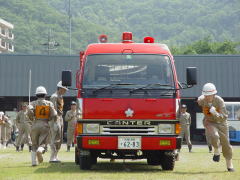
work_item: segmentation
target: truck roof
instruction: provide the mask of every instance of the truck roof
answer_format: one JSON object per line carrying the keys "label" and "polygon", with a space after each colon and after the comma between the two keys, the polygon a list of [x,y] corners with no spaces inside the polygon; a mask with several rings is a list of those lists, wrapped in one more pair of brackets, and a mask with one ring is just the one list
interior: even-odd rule
{"label": "truck roof", "polygon": [[89,44],[85,52],[85,55],[98,54],[102,54],[121,53],[130,53],[157,54],[162,54],[171,55],[170,51],[167,45],[163,44],[155,43],[100,43],[96,44]]}

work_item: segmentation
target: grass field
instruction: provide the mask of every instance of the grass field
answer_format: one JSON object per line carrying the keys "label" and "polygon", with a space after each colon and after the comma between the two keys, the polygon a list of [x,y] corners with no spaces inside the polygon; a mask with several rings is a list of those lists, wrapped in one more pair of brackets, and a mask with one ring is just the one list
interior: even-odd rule
{"label": "grass field", "polygon": [[174,171],[162,171],[159,166],[148,166],[145,161],[133,161],[127,160],[124,164],[122,159],[110,164],[109,160],[104,160],[98,159],[98,164],[94,166],[92,170],[88,171],[83,171],[78,168],[80,167],[74,164],[74,152],[65,152],[65,145],[59,155],[62,161],[62,164],[50,164],[48,163],[50,152],[44,153],[44,163],[36,167],[31,167],[30,154],[27,150],[20,152],[15,152],[15,148],[0,149],[0,180],[64,180],[69,179],[73,180],[77,179],[82,180],[123,180],[127,179],[132,180],[156,180],[160,179],[165,180],[228,180],[240,180],[240,149],[238,146],[234,146],[234,154],[233,161],[236,172],[231,173],[227,172],[224,159],[221,155],[221,160],[218,164],[212,161],[212,154],[208,152],[207,146],[193,146],[193,153],[188,153],[187,149],[184,145],[180,155],[180,160],[176,162]]}

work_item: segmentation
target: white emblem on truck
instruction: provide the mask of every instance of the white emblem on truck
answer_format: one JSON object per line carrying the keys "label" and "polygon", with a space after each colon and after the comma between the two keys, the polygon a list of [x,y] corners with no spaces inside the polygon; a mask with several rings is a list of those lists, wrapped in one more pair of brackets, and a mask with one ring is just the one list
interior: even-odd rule
{"label": "white emblem on truck", "polygon": [[132,109],[129,108],[125,111],[126,117],[133,117],[134,111]]}

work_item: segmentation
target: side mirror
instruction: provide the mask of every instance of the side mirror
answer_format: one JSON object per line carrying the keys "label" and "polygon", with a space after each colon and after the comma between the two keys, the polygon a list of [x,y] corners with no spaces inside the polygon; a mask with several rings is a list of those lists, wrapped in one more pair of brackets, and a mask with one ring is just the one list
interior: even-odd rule
{"label": "side mirror", "polygon": [[191,85],[192,86],[197,84],[197,68],[195,67],[189,67],[186,69],[186,73],[187,85]]}
{"label": "side mirror", "polygon": [[71,71],[67,70],[66,71],[62,71],[62,85],[68,87],[70,87],[72,83],[72,75]]}

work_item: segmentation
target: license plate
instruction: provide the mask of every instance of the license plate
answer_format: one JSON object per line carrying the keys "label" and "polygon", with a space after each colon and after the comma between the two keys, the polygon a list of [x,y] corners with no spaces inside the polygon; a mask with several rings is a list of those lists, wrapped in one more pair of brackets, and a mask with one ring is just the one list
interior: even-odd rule
{"label": "license plate", "polygon": [[130,136],[132,137],[124,136],[119,136],[118,139],[118,149],[141,149],[141,137],[134,137]]}

